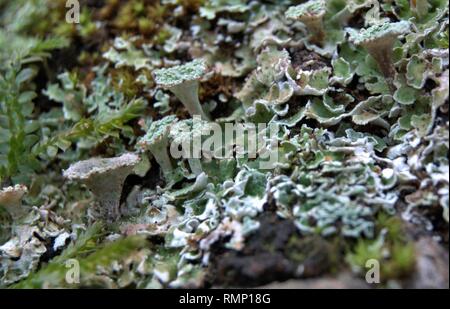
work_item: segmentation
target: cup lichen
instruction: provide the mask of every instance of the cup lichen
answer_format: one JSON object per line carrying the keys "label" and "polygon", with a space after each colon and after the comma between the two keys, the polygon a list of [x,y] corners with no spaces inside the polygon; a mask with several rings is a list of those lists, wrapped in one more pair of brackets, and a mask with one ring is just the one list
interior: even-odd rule
{"label": "cup lichen", "polygon": [[299,21],[306,25],[307,29],[311,32],[309,39],[314,43],[321,45],[325,38],[325,33],[323,21],[323,18],[326,12],[326,5],[325,1],[321,0],[311,0],[307,2],[297,6],[289,7],[285,14],[286,18],[294,20]]}
{"label": "cup lichen", "polygon": [[174,116],[168,116],[160,120],[152,122],[149,129],[146,134],[138,142],[139,147],[145,150],[149,150],[159,165],[166,179],[169,177],[173,170],[172,163],[168,153],[170,128],[177,122],[177,118]]}
{"label": "cup lichen", "polygon": [[169,90],[181,101],[191,115],[191,116],[200,115],[202,119],[209,120],[209,116],[204,111],[199,100],[198,93],[200,79],[207,73],[208,69],[205,60],[201,59],[197,59],[185,64],[168,68],[159,69],[154,71],[154,78],[157,85]]}
{"label": "cup lichen", "polygon": [[[69,1],[82,2],[79,25],[68,22],[66,1],[36,0],[0,0],[0,288],[186,288],[263,286],[272,282],[288,280],[305,287],[372,287],[367,284],[368,259],[379,260],[379,287],[448,287],[449,193],[449,43],[448,0],[285,0],[281,1],[205,0],[143,0]],[[68,283],[66,261],[78,260],[81,271],[80,283]]]}
{"label": "cup lichen", "polygon": [[386,23],[382,23],[374,25],[368,28],[357,31],[350,28],[348,29],[349,35],[349,39],[353,44],[364,47],[377,63],[380,70],[384,76],[388,85],[393,93],[395,90],[394,81],[396,73],[395,67],[393,61],[393,49],[396,39],[401,35],[403,35],[409,32],[411,25],[409,21],[399,21],[401,22]]}
{"label": "cup lichen", "polygon": [[124,182],[127,177],[133,172],[133,168],[140,162],[140,157],[132,153],[127,153],[118,157],[108,158],[92,158],[84,161],[80,161],[72,165],[63,173],[64,177],[70,180],[79,181],[86,185],[93,194],[97,202],[99,207],[92,212],[94,219],[101,219],[108,223],[112,223],[120,217],[120,199]]}

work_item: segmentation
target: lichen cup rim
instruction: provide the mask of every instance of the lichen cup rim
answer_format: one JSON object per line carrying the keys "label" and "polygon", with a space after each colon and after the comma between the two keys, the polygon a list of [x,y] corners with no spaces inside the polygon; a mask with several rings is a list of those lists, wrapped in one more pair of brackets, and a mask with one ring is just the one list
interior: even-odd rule
{"label": "lichen cup rim", "polygon": [[[88,159],[83,161],[79,161],[73,164],[67,169],[63,171],[63,176],[70,180],[86,180],[90,178],[94,175],[99,174],[119,168],[128,166],[132,166],[138,163],[140,159],[138,155],[131,153],[126,153],[118,157],[110,158],[103,158],[97,157]],[[99,163],[103,163],[99,167]]]}

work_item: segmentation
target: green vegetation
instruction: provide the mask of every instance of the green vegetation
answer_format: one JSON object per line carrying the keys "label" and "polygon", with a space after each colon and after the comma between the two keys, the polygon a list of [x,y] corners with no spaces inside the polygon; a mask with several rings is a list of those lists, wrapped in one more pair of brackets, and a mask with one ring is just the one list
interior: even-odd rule
{"label": "green vegetation", "polygon": [[[80,24],[66,22],[67,9],[63,0],[4,0],[0,2],[0,287],[14,288],[72,287],[143,288],[197,288],[213,286],[257,286],[276,281],[352,272],[354,278],[365,278],[368,260],[375,259],[380,263],[381,287],[414,287],[422,272],[420,240],[448,249],[449,205],[449,55],[448,2],[443,0],[393,1],[352,0],[268,1],[223,0],[132,0],[80,1]],[[72,285],[66,281],[67,262],[74,258],[80,265],[80,283]],[[250,275],[246,269],[259,270]]]}

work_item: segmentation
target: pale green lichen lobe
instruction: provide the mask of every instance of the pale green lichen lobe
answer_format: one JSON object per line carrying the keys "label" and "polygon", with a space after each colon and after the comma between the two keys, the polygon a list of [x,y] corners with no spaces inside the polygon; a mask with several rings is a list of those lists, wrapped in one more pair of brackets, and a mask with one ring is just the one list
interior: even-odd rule
{"label": "pale green lichen lobe", "polygon": [[201,59],[197,59],[182,65],[176,66],[169,68],[165,68],[158,70],[154,71],[154,76],[156,83],[164,87],[170,87],[178,85],[183,83],[187,81],[193,81],[201,79],[207,71],[207,66],[205,60]]}
{"label": "pale green lichen lobe", "polygon": [[286,11],[285,16],[285,17],[289,19],[300,20],[304,18],[316,17],[323,16],[325,13],[325,2],[323,1],[310,1],[303,4],[291,7]]}
{"label": "pale green lichen lobe", "polygon": [[80,161],[72,165],[63,173],[65,177],[71,180],[77,180],[75,179],[85,180],[89,179],[94,175],[102,174],[106,172],[124,167],[130,167],[136,165],[140,160],[138,156],[131,153],[127,153],[119,157],[113,158],[92,158],[84,161]]}
{"label": "pale green lichen lobe", "polygon": [[349,37],[352,42],[357,45],[364,44],[373,41],[388,37],[395,37],[402,34],[408,33],[410,30],[410,22],[406,21],[399,21],[401,22],[387,23],[383,23],[374,25],[366,29],[361,29],[359,32],[355,31],[349,31],[350,37]]}
{"label": "pale green lichen lobe", "polygon": [[162,120],[155,121],[151,124],[149,129],[144,137],[139,141],[139,145],[143,147],[147,145],[151,145],[156,143],[167,137],[169,131],[171,126],[178,120],[175,116],[168,116],[161,119]]}

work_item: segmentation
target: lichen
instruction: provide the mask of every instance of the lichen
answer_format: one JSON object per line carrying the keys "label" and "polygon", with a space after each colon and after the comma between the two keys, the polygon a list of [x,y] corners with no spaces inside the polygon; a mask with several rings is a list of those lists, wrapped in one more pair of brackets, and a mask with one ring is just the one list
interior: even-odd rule
{"label": "lichen", "polygon": [[157,83],[165,87],[169,87],[177,85],[187,81],[192,81],[201,79],[204,75],[206,73],[207,67],[204,60],[200,59],[195,60],[190,62],[182,65],[164,69],[158,70],[154,72],[155,80]]}
{"label": "lichen", "polygon": [[120,198],[123,184],[125,180],[141,159],[135,154],[127,153],[119,157],[111,158],[93,158],[86,160],[77,162],[64,171],[64,177],[70,180],[83,182],[92,192],[96,198],[99,204],[99,208],[91,213],[94,218],[107,221],[108,223],[112,223],[120,217]]}
{"label": "lichen", "polygon": [[[448,287],[448,250],[449,206],[449,101],[448,2],[444,0],[390,1],[357,0],[307,1],[178,0],[80,1],[80,23],[67,23],[65,1],[35,0],[2,0],[0,12],[0,286],[15,288],[163,288],[256,287],[276,281],[299,280],[301,286],[330,285],[346,286],[348,280],[358,287]],[[82,273],[79,284],[67,283],[65,262],[77,260]],[[380,262],[380,285],[366,285],[367,262]]]}
{"label": "lichen", "polygon": [[287,18],[300,20],[303,18],[308,18],[315,15],[317,16],[320,15],[324,15],[325,11],[325,2],[323,1],[318,0],[316,1],[309,1],[303,4],[297,6],[291,7],[286,11],[285,15]]}
{"label": "lichen", "polygon": [[382,23],[374,25],[366,29],[363,29],[358,32],[350,32],[350,40],[354,42],[357,45],[363,44],[383,39],[386,40],[390,37],[395,37],[402,34],[409,32],[411,26],[410,22],[406,21],[402,21],[394,23]]}

